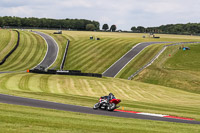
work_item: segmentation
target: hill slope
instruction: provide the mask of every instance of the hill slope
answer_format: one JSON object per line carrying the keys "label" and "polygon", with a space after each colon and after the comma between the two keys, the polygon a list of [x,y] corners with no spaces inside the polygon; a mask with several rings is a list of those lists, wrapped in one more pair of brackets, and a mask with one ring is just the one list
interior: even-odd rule
{"label": "hill slope", "polygon": [[0,62],[11,50],[12,49],[13,49],[16,44],[17,40],[17,33],[15,31],[7,30],[0,29]]}
{"label": "hill slope", "polygon": [[187,51],[179,50],[179,46],[168,47],[166,51],[160,56],[158,60],[157,60],[149,67],[138,75],[134,80],[136,81],[140,81],[148,83],[162,85],[170,87],[177,88],[189,91],[194,92],[200,93],[200,61],[198,57],[200,56],[200,44],[188,44],[184,46],[188,46],[192,49]]}
{"label": "hill slope", "polygon": [[41,62],[45,55],[47,47],[44,40],[38,35],[35,34],[30,32],[24,31],[20,31],[20,41],[19,46],[12,55],[8,58],[4,64],[0,66],[0,71],[21,71],[35,67],[35,66]]}

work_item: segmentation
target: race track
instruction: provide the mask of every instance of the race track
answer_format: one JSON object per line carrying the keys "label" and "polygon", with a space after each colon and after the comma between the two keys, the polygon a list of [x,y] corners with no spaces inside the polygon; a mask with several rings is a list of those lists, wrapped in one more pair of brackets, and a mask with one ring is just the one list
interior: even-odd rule
{"label": "race track", "polygon": [[93,110],[92,108],[79,106],[66,104],[52,102],[39,100],[27,98],[25,98],[13,96],[2,94],[0,94],[0,102],[2,103],[11,104],[28,106],[37,107],[43,108],[60,110],[64,111],[68,111],[84,113],[90,114],[101,115],[119,117],[130,118],[139,119],[152,120],[161,121],[174,122],[179,123],[196,124],[200,124],[200,121],[189,120],[185,120],[169,118],[162,117],[150,116],[146,115],[129,113],[123,112],[116,112],[118,111],[111,112],[100,110]]}
{"label": "race track", "polygon": [[143,42],[145,43],[140,43],[135,46],[123,56],[116,62],[111,66],[104,72],[103,73],[102,75],[106,77],[115,77],[129,62],[134,58],[145,48],[150,45],[155,44],[170,43],[168,42]]}
{"label": "race track", "polygon": [[42,66],[46,68],[48,68],[54,63],[57,58],[59,49],[58,46],[58,45],[54,39],[50,36],[41,32],[36,31],[32,31],[37,34],[38,34],[45,39],[45,40],[47,44],[47,48],[48,46],[46,54],[44,58],[35,68],[37,69],[41,68],[39,67]]}

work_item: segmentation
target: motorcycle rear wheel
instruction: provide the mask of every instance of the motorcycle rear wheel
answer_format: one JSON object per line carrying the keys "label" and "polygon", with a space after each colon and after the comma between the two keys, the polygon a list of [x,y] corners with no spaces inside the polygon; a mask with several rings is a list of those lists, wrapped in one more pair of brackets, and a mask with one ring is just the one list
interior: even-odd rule
{"label": "motorcycle rear wheel", "polygon": [[108,112],[109,111],[113,111],[116,107],[116,104],[114,103],[110,103],[107,107]]}

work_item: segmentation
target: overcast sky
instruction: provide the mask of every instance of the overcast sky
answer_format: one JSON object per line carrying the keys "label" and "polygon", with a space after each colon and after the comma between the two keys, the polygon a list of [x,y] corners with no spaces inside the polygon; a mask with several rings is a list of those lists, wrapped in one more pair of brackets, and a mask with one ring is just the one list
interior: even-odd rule
{"label": "overcast sky", "polygon": [[70,18],[86,19],[99,21],[101,25],[100,29],[105,22],[110,25],[115,24],[118,29],[126,30],[130,30],[131,26],[142,26],[147,27],[158,26],[166,24],[185,23],[191,22],[194,23],[200,22],[200,0],[0,0],[0,16],[11,16],[26,17],[53,18],[57,19]]}

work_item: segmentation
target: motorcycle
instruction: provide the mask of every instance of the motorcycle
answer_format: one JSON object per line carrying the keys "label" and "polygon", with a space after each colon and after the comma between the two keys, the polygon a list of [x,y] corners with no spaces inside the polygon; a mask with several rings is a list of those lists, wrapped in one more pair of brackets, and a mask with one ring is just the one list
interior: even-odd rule
{"label": "motorcycle", "polygon": [[108,102],[108,96],[102,96],[104,97],[100,97],[99,102],[94,105],[93,108],[94,110],[101,109],[111,111],[116,110],[114,109],[121,107],[116,105],[118,104],[122,101],[120,99],[116,99],[114,96],[110,99],[109,100]]}

